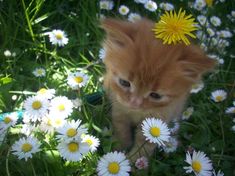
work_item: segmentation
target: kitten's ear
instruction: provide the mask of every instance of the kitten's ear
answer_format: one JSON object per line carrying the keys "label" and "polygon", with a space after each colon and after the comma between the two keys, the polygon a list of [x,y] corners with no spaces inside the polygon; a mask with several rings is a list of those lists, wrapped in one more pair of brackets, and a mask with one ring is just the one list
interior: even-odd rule
{"label": "kitten's ear", "polygon": [[110,18],[108,18],[101,21],[101,28],[102,28],[106,31],[107,35],[107,37],[106,41],[121,47],[125,46],[125,45],[133,43],[133,36],[135,29],[133,23],[128,22]]}
{"label": "kitten's ear", "polygon": [[179,60],[179,63],[184,76],[188,79],[194,82],[200,79],[202,75],[203,74],[213,69],[216,63],[216,61],[207,57],[201,49],[195,46],[186,46]]}

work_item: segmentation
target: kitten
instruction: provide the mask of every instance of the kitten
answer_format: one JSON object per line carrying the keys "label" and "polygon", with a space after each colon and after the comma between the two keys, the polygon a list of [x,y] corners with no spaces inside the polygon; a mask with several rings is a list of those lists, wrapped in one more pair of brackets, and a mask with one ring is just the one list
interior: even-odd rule
{"label": "kitten", "polygon": [[[135,153],[138,149],[146,140],[141,130],[141,122],[147,117],[155,117],[160,118],[167,123],[175,119],[179,119],[190,90],[193,84],[199,81],[204,73],[213,68],[215,63],[205,55],[201,49],[193,45],[187,46],[183,44],[169,45],[163,45],[162,41],[155,38],[152,30],[155,24],[152,21],[145,19],[140,20],[134,23],[112,19],[105,19],[102,23],[102,27],[107,34],[104,44],[106,55],[104,61],[106,68],[106,72],[104,80],[104,87],[107,90],[113,104],[112,111],[112,120],[115,137],[120,141],[122,149],[126,149],[133,145],[129,155],[130,156]],[[156,145],[148,143],[135,155],[130,159],[133,161],[140,156],[148,156],[152,154]],[[134,141],[132,138],[132,127],[136,127]]]}

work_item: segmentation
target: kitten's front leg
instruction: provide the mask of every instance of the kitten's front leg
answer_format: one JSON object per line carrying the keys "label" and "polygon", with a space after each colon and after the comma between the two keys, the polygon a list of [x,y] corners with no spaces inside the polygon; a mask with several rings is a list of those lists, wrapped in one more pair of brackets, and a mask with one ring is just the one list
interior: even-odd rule
{"label": "kitten's front leg", "polygon": [[156,144],[151,143],[148,141],[146,141],[146,139],[142,132],[141,127],[137,127],[135,139],[134,145],[130,152],[128,153],[128,157],[132,163],[135,163],[137,159],[143,156],[146,156],[144,157],[148,158],[153,154],[155,147],[156,149]]}
{"label": "kitten's front leg", "polygon": [[112,116],[112,121],[114,133],[114,138],[118,140],[118,142],[121,142],[115,148],[119,150],[123,150],[121,149],[127,150],[132,144],[131,126],[131,124],[129,119],[127,115],[117,110],[113,109]]}

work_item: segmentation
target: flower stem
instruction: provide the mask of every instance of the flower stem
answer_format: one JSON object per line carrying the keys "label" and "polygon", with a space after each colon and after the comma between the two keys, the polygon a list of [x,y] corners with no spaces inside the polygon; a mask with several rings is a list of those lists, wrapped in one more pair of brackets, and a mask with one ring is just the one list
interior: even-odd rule
{"label": "flower stem", "polygon": [[33,175],[36,176],[37,176],[33,165],[32,161],[30,161],[31,167],[32,167]]}
{"label": "flower stem", "polygon": [[7,176],[10,176],[9,168],[9,164],[8,159],[10,152],[10,148],[7,153],[6,162],[6,170]]}

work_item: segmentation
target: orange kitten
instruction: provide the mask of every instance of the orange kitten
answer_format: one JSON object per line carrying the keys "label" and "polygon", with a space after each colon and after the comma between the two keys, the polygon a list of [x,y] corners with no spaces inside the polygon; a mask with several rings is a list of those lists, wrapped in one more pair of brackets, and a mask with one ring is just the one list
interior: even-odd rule
{"label": "orange kitten", "polygon": [[[120,142],[122,148],[126,149],[133,145],[130,155],[136,152],[141,145],[146,141],[141,130],[141,122],[147,117],[155,117],[160,118],[167,123],[174,119],[179,118],[192,85],[201,79],[202,74],[213,68],[214,62],[205,55],[201,49],[193,45],[187,46],[183,44],[169,45],[163,45],[161,40],[157,40],[154,36],[152,29],[155,25],[152,21],[145,19],[140,20],[134,23],[112,19],[106,19],[102,22],[102,26],[107,34],[106,40],[104,42],[104,47],[106,51],[106,56],[104,60],[106,71],[104,82],[104,86],[108,92],[113,103],[112,112],[112,119],[115,135]],[[139,155],[148,156],[151,155],[156,145],[147,143],[144,148],[139,151]],[[136,127],[135,136],[134,141],[132,138],[132,127]],[[132,158],[133,162],[139,156],[137,155]]]}

